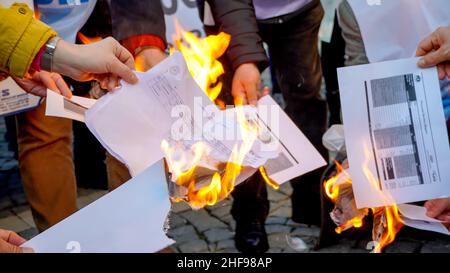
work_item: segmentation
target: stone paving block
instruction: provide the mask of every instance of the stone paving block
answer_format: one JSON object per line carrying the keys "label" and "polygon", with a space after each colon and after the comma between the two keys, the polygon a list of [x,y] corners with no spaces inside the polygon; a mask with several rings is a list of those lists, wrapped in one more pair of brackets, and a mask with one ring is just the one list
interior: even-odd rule
{"label": "stone paving block", "polygon": [[182,253],[205,253],[209,252],[208,246],[206,242],[202,240],[196,240],[192,241],[189,241],[185,243],[181,244],[178,245],[178,247]]}
{"label": "stone paving block", "polygon": [[172,229],[182,226],[183,226],[187,224],[187,220],[178,215],[174,213],[172,213],[169,215],[169,219],[170,227]]}
{"label": "stone paving block", "polygon": [[288,196],[282,192],[274,189],[270,187],[268,187],[268,197],[269,201],[273,202],[277,202],[288,199],[290,197]]}
{"label": "stone paving block", "polygon": [[35,224],[31,211],[32,210],[26,210],[22,212],[17,214],[17,216],[25,222],[30,226],[35,228],[36,227]]}
{"label": "stone paving block", "polygon": [[24,205],[20,206],[16,206],[11,209],[12,212],[16,214],[19,214],[27,211],[31,211],[31,209],[29,205]]}
{"label": "stone paving block", "polygon": [[0,199],[0,211],[3,210],[11,208],[13,205],[12,201],[8,198],[4,198]]}
{"label": "stone paving block", "polygon": [[237,249],[233,248],[229,248],[227,249],[217,250],[216,253],[239,253],[239,251]]}
{"label": "stone paving block", "polygon": [[283,233],[287,234],[291,232],[292,227],[287,226],[283,225],[266,225],[265,229],[268,234],[279,233]]}
{"label": "stone paving block", "polygon": [[222,207],[215,208],[211,210],[210,211],[211,214],[220,219],[230,214],[231,206],[232,205],[226,205],[224,206],[220,206]]}
{"label": "stone paving block", "polygon": [[179,202],[177,203],[173,203],[171,210],[175,213],[181,213],[183,212],[192,210],[192,209],[187,203],[183,202]]}
{"label": "stone paving block", "polygon": [[219,202],[212,206],[210,206],[204,207],[209,211],[214,210],[219,208],[227,206],[231,206],[233,202],[232,198],[230,197],[228,198],[223,200]]}
{"label": "stone paving block", "polygon": [[226,239],[232,238],[234,235],[230,230],[221,228],[215,228],[213,229],[207,230],[204,234],[208,241],[208,242],[213,243]]}
{"label": "stone paving block", "polygon": [[286,238],[286,234],[282,233],[275,233],[277,234],[272,234],[268,235],[268,237],[270,249],[274,248],[278,248],[283,249],[287,247],[288,246]]}
{"label": "stone paving block", "polygon": [[291,196],[293,190],[291,185],[290,182],[285,182],[287,183],[282,184],[279,189],[279,191],[283,192],[285,195],[290,196]]}
{"label": "stone paving block", "polygon": [[235,248],[235,243],[233,239],[225,239],[227,240],[222,240],[218,242],[217,241],[216,250],[229,249]]}
{"label": "stone paving block", "polygon": [[9,210],[7,209],[3,209],[5,210],[0,210],[0,220],[1,218],[5,218],[7,217],[15,215]]}
{"label": "stone paving block", "polygon": [[434,241],[430,241],[432,242],[428,242],[424,243],[420,251],[422,253],[450,253],[450,242]]}
{"label": "stone paving block", "polygon": [[22,237],[27,240],[29,240],[38,235],[39,234],[39,230],[38,232],[37,228],[30,228],[23,231],[17,233]]}
{"label": "stone paving block", "polygon": [[385,248],[384,252],[387,253],[419,253],[422,246],[422,243],[417,241],[406,241],[398,240],[396,241],[395,241],[390,245]]}
{"label": "stone paving block", "polygon": [[193,226],[189,225],[185,225],[177,228],[171,229],[170,228],[167,235],[171,238],[177,242],[177,244],[183,243],[188,241],[197,240],[199,239],[199,237]]}
{"label": "stone paving block", "polygon": [[94,201],[88,196],[82,196],[77,198],[77,206],[80,210],[81,209],[85,207]]}
{"label": "stone paving block", "polygon": [[265,221],[266,225],[281,224],[283,225],[284,224],[287,222],[287,218],[281,217],[270,217]]}
{"label": "stone paving block", "polygon": [[266,252],[269,253],[282,253],[283,251],[283,249],[279,248],[271,248]]}
{"label": "stone paving block", "polygon": [[188,220],[190,223],[196,227],[198,231],[203,232],[209,229],[216,228],[227,228],[226,224],[213,217],[206,212],[206,210],[202,209],[203,210],[193,211],[187,211],[181,214],[181,216]]}
{"label": "stone paving block", "polygon": [[31,226],[17,216],[13,215],[5,218],[0,219],[0,226],[2,229],[11,230],[16,232],[20,232],[28,229],[32,227]]}
{"label": "stone paving block", "polygon": [[291,217],[292,209],[291,207],[283,206],[279,208],[270,213],[270,216],[275,217],[282,217],[289,218]]}
{"label": "stone paving block", "polygon": [[294,222],[291,218],[289,218],[286,224],[287,225],[294,227],[308,227],[307,225]]}
{"label": "stone paving block", "polygon": [[320,233],[320,229],[319,227],[311,226],[310,228],[302,226],[303,227],[298,227],[294,229],[291,233],[292,236],[307,237],[319,237]]}

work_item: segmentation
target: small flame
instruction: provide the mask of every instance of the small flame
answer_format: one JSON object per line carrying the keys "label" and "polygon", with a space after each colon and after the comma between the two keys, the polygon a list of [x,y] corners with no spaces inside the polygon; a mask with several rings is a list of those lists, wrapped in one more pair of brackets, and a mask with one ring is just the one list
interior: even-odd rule
{"label": "small flame", "polygon": [[[380,237],[376,238],[376,243],[373,252],[376,253],[381,253],[384,248],[395,240],[397,234],[403,225],[397,205],[378,208],[371,208],[374,216],[376,215],[381,218],[382,230],[377,231],[376,234]],[[340,194],[340,188],[344,185],[352,185],[352,181],[349,176],[339,163],[336,162],[337,168],[337,174],[326,181],[324,184],[326,194],[333,202],[337,201]],[[365,150],[365,161],[362,165],[362,169],[366,178],[370,183],[372,187],[379,189],[379,180],[374,176],[369,167],[370,157],[370,152],[366,145]],[[343,224],[336,229],[336,233],[340,234],[344,231],[352,227],[357,228],[361,228],[364,222],[365,214],[361,214]],[[387,200],[392,200],[390,196],[377,189],[380,199]],[[345,180],[341,181],[343,177]]]}
{"label": "small flame", "polygon": [[97,42],[102,40],[104,38],[98,37],[88,37],[83,34],[80,32],[78,32],[77,36],[80,41],[84,44],[89,44]]}
{"label": "small flame", "polygon": [[34,17],[36,20],[40,20],[41,18],[41,12],[39,10],[35,10],[34,13]]}
{"label": "small flame", "polygon": [[[341,174],[346,173],[346,172],[342,166],[337,162],[335,162],[335,163],[337,167],[337,175],[334,176],[325,182],[324,187],[325,187],[325,191],[328,197],[335,203],[339,195],[339,187],[340,183],[338,183],[341,176]],[[345,179],[344,183],[352,184],[352,181],[349,179]]]}
{"label": "small flame", "polygon": [[[380,234],[381,238],[377,238],[377,243],[373,251],[375,253],[381,253],[383,249],[394,241],[397,234],[403,226],[403,222],[399,213],[398,205],[393,205],[380,208],[372,208],[373,214],[381,213],[383,229],[384,229]],[[369,149],[366,144],[364,148],[365,157],[365,161],[362,166],[364,174],[370,183],[372,187],[376,189],[379,194],[379,198],[390,202],[388,203],[395,203],[390,195],[382,192],[379,188],[380,181],[376,178],[369,168],[370,154]]]}

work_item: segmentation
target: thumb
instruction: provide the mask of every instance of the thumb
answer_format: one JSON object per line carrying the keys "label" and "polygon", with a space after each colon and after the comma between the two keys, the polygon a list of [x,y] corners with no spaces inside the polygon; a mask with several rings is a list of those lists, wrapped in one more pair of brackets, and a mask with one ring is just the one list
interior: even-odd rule
{"label": "thumb", "polygon": [[431,67],[441,63],[447,61],[448,56],[446,56],[445,51],[442,47],[439,50],[431,52],[420,59],[418,63],[419,67],[424,68]]}
{"label": "thumb", "polygon": [[120,61],[119,59],[115,58],[112,64],[111,65],[111,69],[110,73],[111,73],[121,78],[127,82],[131,84],[135,84],[139,81],[137,77],[131,69],[130,67]]}

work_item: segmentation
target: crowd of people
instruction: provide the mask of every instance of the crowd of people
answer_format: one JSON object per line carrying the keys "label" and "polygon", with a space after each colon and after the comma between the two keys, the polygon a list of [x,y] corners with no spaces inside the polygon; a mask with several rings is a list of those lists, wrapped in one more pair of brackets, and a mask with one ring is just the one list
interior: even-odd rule
{"label": "crowd of people", "polygon": [[[25,4],[17,3],[10,7],[0,6],[0,80],[10,76],[27,92],[44,97],[48,89],[70,98],[73,92],[61,75],[80,82],[96,81],[105,90],[114,91],[122,80],[134,85],[137,81],[134,71],[137,62],[143,70],[149,70],[165,58],[167,45],[163,10],[159,0],[97,0],[87,4],[79,21],[68,29],[66,24],[56,24],[53,16],[65,19],[35,5],[41,19],[36,19],[32,9]],[[304,133],[324,158],[328,159],[328,153],[321,141],[329,123],[327,100],[321,95],[324,61],[320,56],[318,35],[324,12],[320,0],[198,0],[198,8],[207,35],[222,31],[231,34],[231,44],[221,60],[226,72],[222,78],[224,85],[222,100],[231,105],[235,99],[254,105],[264,93],[261,89],[261,72],[270,66],[279,88],[286,102],[286,113]],[[76,182],[73,165],[72,142],[72,126],[69,120],[45,117],[45,102],[37,108],[18,115],[17,124],[20,169],[26,194],[38,229],[42,231],[52,226],[76,211]],[[247,253],[259,253],[267,251],[269,247],[264,225],[269,209],[266,185],[258,172],[233,190],[232,216],[236,221],[235,243],[238,250]],[[290,181],[293,187],[292,200],[292,221],[317,226],[321,221],[320,187],[323,168]],[[355,10],[344,0],[336,10],[337,15],[335,30],[345,45],[345,66],[369,63]],[[440,79],[450,78],[450,26],[443,26],[417,44],[418,67],[438,66]],[[109,190],[113,190],[130,179],[130,174],[123,164],[108,154],[106,158]],[[20,247],[25,240],[13,232],[0,229],[0,252],[31,252]],[[450,198],[426,201],[425,206],[430,216],[450,223]],[[75,37],[82,27],[106,39],[86,45],[76,44]],[[326,56],[334,54],[332,49]],[[75,9],[81,7],[66,6]],[[336,68],[330,70],[336,74]]]}

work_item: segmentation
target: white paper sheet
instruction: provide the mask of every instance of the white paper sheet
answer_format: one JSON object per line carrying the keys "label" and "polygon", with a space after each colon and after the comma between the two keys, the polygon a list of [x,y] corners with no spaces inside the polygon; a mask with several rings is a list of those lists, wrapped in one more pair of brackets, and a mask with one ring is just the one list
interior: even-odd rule
{"label": "white paper sheet", "polygon": [[[376,207],[420,201],[450,196],[450,149],[440,94],[440,88],[436,68],[422,69],[417,68],[417,58],[343,68],[338,70],[347,149],[356,200],[358,208]],[[368,178],[368,172],[375,178],[372,184]]]}
{"label": "white paper sheet", "polygon": [[42,99],[41,98],[25,92],[11,77],[10,77],[0,82],[0,116],[6,116],[13,115],[33,109],[40,105]]}
{"label": "white paper sheet", "polygon": [[172,239],[167,238],[163,230],[164,223],[170,208],[164,164],[160,161],[117,189],[91,204],[25,243],[24,247],[31,247],[38,253],[67,253],[71,252],[92,253],[148,253],[158,251],[173,243]]}
{"label": "white paper sheet", "polygon": [[81,122],[85,122],[85,114],[87,110],[93,106],[96,102],[96,100],[77,96],[72,96],[72,98],[68,99],[59,94],[54,92],[50,90],[47,90],[46,105],[46,116],[50,116],[66,118],[76,120]]}
{"label": "white paper sheet", "polygon": [[411,227],[418,229],[424,230],[441,233],[446,235],[450,235],[449,230],[443,225],[441,221],[431,218],[426,215],[426,209],[423,207],[407,204],[399,205],[399,210],[401,214],[404,224]]}
{"label": "white paper sheet", "polygon": [[419,42],[441,26],[450,26],[450,1],[446,0],[380,0],[376,1],[370,0],[348,0],[350,4],[358,22],[364,42],[366,52],[370,62],[377,62],[411,57],[415,56],[416,49]]}
{"label": "white paper sheet", "polygon": [[[173,106],[186,105],[195,116],[195,109],[216,108],[192,78],[181,54],[175,53],[150,71],[137,74],[140,81],[136,86],[123,83],[122,88],[101,98],[86,114],[86,123],[89,128],[107,150],[119,160],[127,165],[132,175],[137,175],[150,165],[164,157],[160,147],[163,140],[171,139],[171,129],[178,116],[173,117]],[[268,126],[274,124],[273,119],[277,118],[275,124],[280,126],[279,130],[268,129],[274,138],[279,138],[282,154],[275,160],[270,161],[267,165],[268,172],[275,181],[281,183],[327,164],[306,138],[281,109],[269,96],[259,102],[258,108],[274,108],[279,117],[273,117],[269,114],[258,117]],[[231,141],[213,139],[206,140],[212,149],[213,159],[227,161],[235,142]],[[245,157],[244,166],[250,166],[257,165],[272,157],[253,151]],[[193,126],[198,126],[196,119]],[[281,132],[277,137],[276,132]]]}

